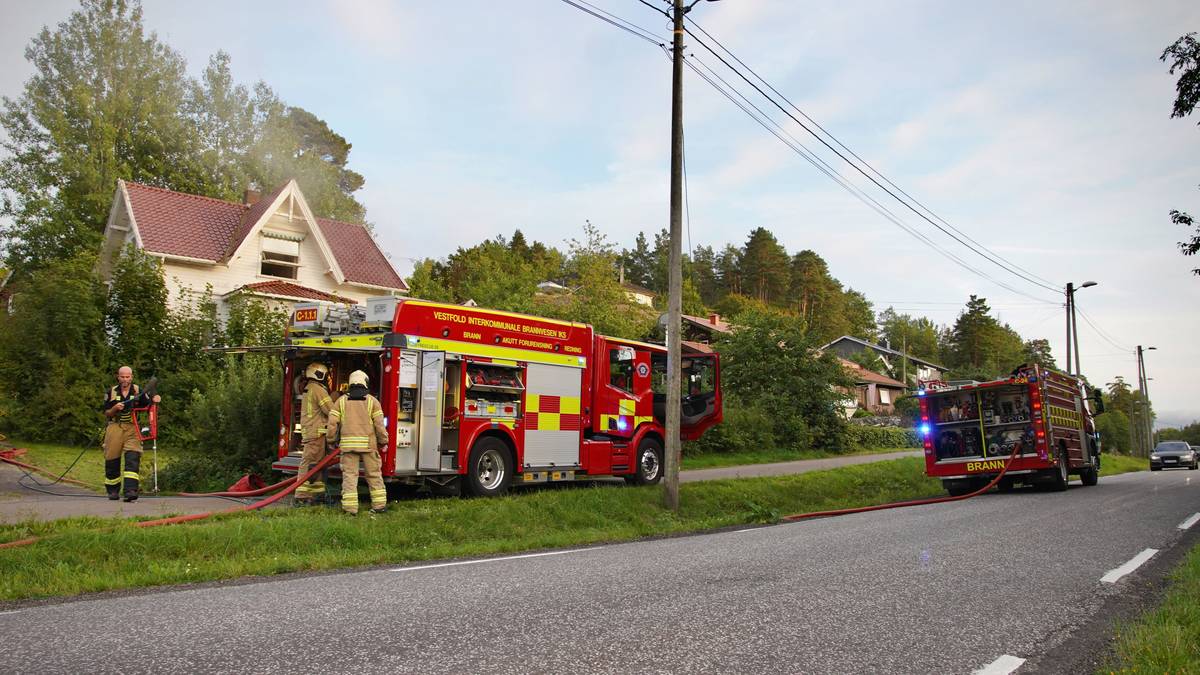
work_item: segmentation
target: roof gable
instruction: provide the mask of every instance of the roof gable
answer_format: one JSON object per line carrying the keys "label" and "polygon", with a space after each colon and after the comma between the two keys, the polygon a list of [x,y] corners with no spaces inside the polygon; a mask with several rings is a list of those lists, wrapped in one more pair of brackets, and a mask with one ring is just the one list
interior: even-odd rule
{"label": "roof gable", "polygon": [[347,282],[390,289],[408,291],[408,287],[396,272],[382,252],[365,226],[328,219],[318,218],[317,222],[339,266],[343,271]]}
{"label": "roof gable", "polygon": [[879,345],[874,344],[858,338],[849,335],[840,337],[821,347],[819,351],[823,351],[836,344],[843,341],[849,341],[858,344],[864,348],[873,350],[881,354],[905,358],[909,361],[915,362],[939,370],[946,370],[945,367],[921,358]]}

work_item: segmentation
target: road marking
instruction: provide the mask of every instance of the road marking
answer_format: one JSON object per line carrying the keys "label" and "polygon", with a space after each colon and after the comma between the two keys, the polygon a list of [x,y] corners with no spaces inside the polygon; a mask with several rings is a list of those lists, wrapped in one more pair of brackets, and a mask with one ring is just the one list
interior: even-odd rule
{"label": "road marking", "polygon": [[1001,656],[988,665],[980,669],[973,671],[973,675],[1006,675],[1013,672],[1019,668],[1026,660],[1018,657],[1006,654]]}
{"label": "road marking", "polygon": [[6,615],[19,613],[22,610],[13,610],[11,611],[6,611],[0,612],[0,615]]}
{"label": "road marking", "polygon": [[1178,525],[1178,529],[1186,530],[1200,521],[1200,513],[1196,513]]}
{"label": "road marking", "polygon": [[460,566],[484,563],[551,556],[575,553],[586,551],[595,550],[600,547],[593,547],[589,548],[565,550],[491,558],[443,563],[411,567],[395,568],[390,571],[396,572],[404,572],[438,568],[456,566]]}
{"label": "road marking", "polygon": [[1102,577],[1100,581],[1103,583],[1114,583],[1126,575],[1130,574],[1156,554],[1158,549],[1147,548],[1132,559],[1119,567],[1111,570]]}
{"label": "road marking", "polygon": [[742,533],[755,531],[762,528],[744,528],[746,529],[742,529],[731,532],[733,533]]}

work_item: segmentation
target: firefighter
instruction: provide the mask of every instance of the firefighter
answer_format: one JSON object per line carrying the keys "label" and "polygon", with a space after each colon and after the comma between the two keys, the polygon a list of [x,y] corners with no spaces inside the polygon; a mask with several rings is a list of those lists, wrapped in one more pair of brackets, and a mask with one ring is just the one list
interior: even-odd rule
{"label": "firefighter", "polygon": [[[323,383],[328,373],[328,368],[323,364],[314,361],[308,365],[305,371],[306,383],[302,400],[301,419],[302,453],[297,476],[302,476],[310,471],[326,455],[326,445],[328,417],[333,405],[332,398]],[[298,487],[294,494],[294,499],[297,504],[311,504],[318,495],[324,495],[325,487],[320,475],[315,475]]]}
{"label": "firefighter", "polygon": [[[162,398],[158,395],[149,396],[132,382],[133,372],[129,366],[121,366],[117,372],[118,384],[108,390],[104,403],[104,410],[107,420],[103,443],[105,466],[105,486],[109,500],[117,500],[120,496],[123,479],[124,502],[134,502],[138,497],[140,478],[139,469],[142,447],[131,410],[148,406],[151,402],[159,403]],[[124,469],[122,472],[122,454],[124,458]]]}
{"label": "firefighter", "polygon": [[368,393],[368,376],[361,369],[350,373],[348,380],[349,389],[329,415],[329,439],[336,439],[341,452],[340,465],[342,473],[342,509],[349,514],[357,514],[359,504],[357,488],[360,459],[363,464],[370,495],[372,513],[383,513],[386,509],[386,491],[381,472],[381,461],[379,448],[387,444],[387,432],[385,427],[383,410],[379,401]]}

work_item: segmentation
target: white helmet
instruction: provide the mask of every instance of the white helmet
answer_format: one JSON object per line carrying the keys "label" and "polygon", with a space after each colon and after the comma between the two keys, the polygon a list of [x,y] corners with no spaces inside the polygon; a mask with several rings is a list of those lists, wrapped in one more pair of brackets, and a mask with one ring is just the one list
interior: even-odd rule
{"label": "white helmet", "polygon": [[310,379],[319,380],[325,380],[327,373],[327,369],[325,365],[318,362],[313,362],[308,365],[305,371],[305,376]]}
{"label": "white helmet", "polygon": [[369,379],[367,374],[363,371],[359,370],[355,370],[348,376],[348,383],[350,386],[359,385],[366,387],[368,384]]}

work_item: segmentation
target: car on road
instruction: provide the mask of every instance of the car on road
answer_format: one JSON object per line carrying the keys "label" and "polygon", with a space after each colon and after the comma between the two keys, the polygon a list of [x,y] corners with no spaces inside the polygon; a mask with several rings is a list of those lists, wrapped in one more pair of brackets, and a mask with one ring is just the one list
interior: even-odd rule
{"label": "car on road", "polygon": [[1151,472],[1166,468],[1181,468],[1186,467],[1192,470],[1200,469],[1200,455],[1194,447],[1183,441],[1161,441],[1153,450],[1150,457],[1150,464]]}

